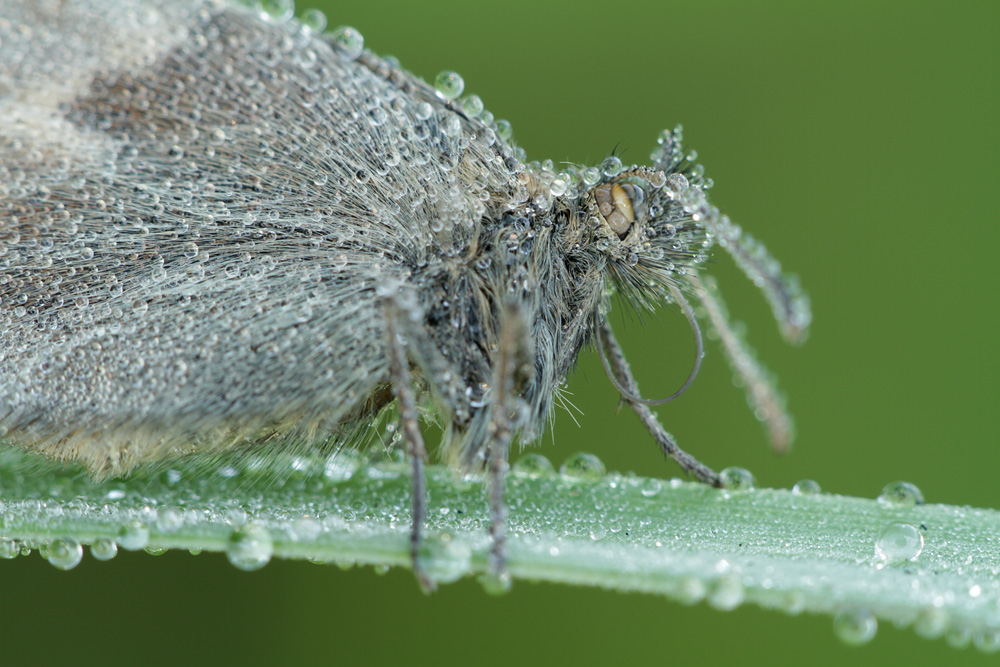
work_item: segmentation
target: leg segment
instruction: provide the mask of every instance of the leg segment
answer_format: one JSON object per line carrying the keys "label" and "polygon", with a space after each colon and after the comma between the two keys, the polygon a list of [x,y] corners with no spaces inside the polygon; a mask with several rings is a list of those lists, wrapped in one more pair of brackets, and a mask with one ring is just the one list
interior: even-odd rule
{"label": "leg segment", "polygon": [[386,300],[386,319],[389,342],[390,366],[393,387],[399,404],[401,431],[406,444],[406,452],[412,466],[412,522],[410,538],[410,554],[414,572],[422,589],[427,593],[436,589],[436,584],[425,572],[418,559],[422,538],[422,529],[426,516],[426,496],[424,470],[426,450],[419,426],[419,420],[406,351],[399,325],[400,314],[395,304]]}
{"label": "leg segment", "polygon": [[608,353],[610,366],[618,380],[627,391],[629,396],[624,395],[622,399],[629,404],[658,444],[665,456],[672,458],[682,469],[697,480],[717,487],[721,486],[719,474],[680,448],[670,435],[664,429],[648,406],[631,399],[631,396],[639,396],[639,390],[623,352],[607,323],[602,323],[599,330],[599,345],[604,345]]}
{"label": "leg segment", "polygon": [[489,575],[502,591],[510,586],[510,576],[506,569],[505,539],[506,509],[504,501],[504,486],[508,465],[509,447],[512,436],[510,397],[515,394],[515,370],[529,358],[528,351],[529,345],[527,328],[518,309],[509,305],[504,310],[497,357],[495,365],[492,392],[490,437],[487,446],[488,473],[491,519],[490,528],[491,548],[489,558]]}

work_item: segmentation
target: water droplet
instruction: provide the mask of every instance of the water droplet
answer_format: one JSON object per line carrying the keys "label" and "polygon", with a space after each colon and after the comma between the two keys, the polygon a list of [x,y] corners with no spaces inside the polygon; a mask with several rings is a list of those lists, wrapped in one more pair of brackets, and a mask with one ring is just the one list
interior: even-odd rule
{"label": "water droplet", "polygon": [[560,475],[565,479],[572,481],[590,481],[602,478],[606,475],[606,470],[602,461],[596,455],[580,452],[572,455],[565,460],[559,470]]}
{"label": "water droplet", "polygon": [[476,95],[469,95],[461,99],[460,103],[462,110],[465,114],[471,118],[474,118],[480,115],[484,109],[484,105],[480,97]]}
{"label": "water droplet", "polygon": [[373,565],[373,570],[375,574],[379,576],[383,576],[387,575],[390,571],[390,565],[383,563]]}
{"label": "water droplet", "polygon": [[949,618],[947,613],[944,609],[936,607],[927,607],[920,611],[913,626],[916,633],[920,636],[926,639],[935,639],[941,637],[947,629],[949,624]]}
{"label": "water droplet", "polygon": [[966,627],[956,627],[949,630],[945,636],[945,641],[953,648],[966,648],[972,639],[972,632],[970,628]]}
{"label": "water droplet", "polygon": [[924,503],[923,495],[917,486],[911,483],[903,481],[897,481],[886,485],[877,499],[878,503],[884,507],[901,508],[910,507]]}
{"label": "water droplet", "polygon": [[684,577],[680,582],[675,594],[676,599],[683,604],[693,605],[704,599],[707,593],[707,587],[703,580],[690,575]]}
{"label": "water droplet", "polygon": [[821,494],[821,488],[818,482],[810,479],[805,479],[797,482],[792,489],[792,493],[796,495],[809,496]]}
{"label": "water droplet", "polygon": [[486,593],[495,596],[505,595],[511,591],[513,582],[510,573],[505,571],[501,573],[486,573],[479,577],[479,581]]}
{"label": "water droplet", "polygon": [[286,22],[294,16],[294,0],[258,0],[261,8],[270,18],[278,22]]}
{"label": "water droplet", "polygon": [[707,601],[709,605],[718,610],[726,611],[734,609],[744,601],[746,593],[745,588],[737,575],[727,575],[722,577],[716,582],[708,596]]}
{"label": "water droplet", "polygon": [[152,556],[159,556],[167,553],[168,549],[167,547],[157,547],[149,546],[144,549],[145,553]]}
{"label": "water droplet", "polygon": [[133,521],[122,526],[119,531],[117,542],[120,547],[127,550],[137,551],[143,549],[148,545],[149,539],[149,529],[144,523],[137,521]]}
{"label": "water droplet", "polygon": [[604,176],[609,178],[616,176],[621,172],[623,167],[622,162],[619,157],[611,156],[604,160],[601,165],[601,170]]}
{"label": "water droplet", "polygon": [[496,134],[501,140],[509,142],[513,135],[512,126],[509,121],[502,119],[496,121]]}
{"label": "water droplet", "polygon": [[308,8],[302,12],[300,19],[301,23],[315,33],[321,33],[326,29],[327,23],[327,18],[324,12],[318,9]]}
{"label": "water droplet", "polygon": [[90,551],[93,558],[100,561],[107,561],[115,558],[118,552],[118,546],[116,542],[109,539],[103,538],[95,540],[90,547]]}
{"label": "water droplet", "polygon": [[990,654],[1000,652],[1000,630],[996,629],[988,629],[975,633],[972,640],[973,644],[979,651]]}
{"label": "water droplet", "polygon": [[72,569],[79,564],[83,556],[83,549],[80,543],[73,539],[65,538],[67,539],[56,539],[47,545],[42,552],[45,558],[55,567],[62,570],[68,570]]}
{"label": "water droplet", "polygon": [[167,507],[159,510],[156,521],[156,526],[161,532],[168,533],[177,531],[183,524],[183,513],[178,508]]}
{"label": "water droplet", "polygon": [[354,28],[349,26],[340,26],[330,34],[331,41],[342,50],[343,54],[349,59],[356,59],[362,52],[364,45],[364,40],[362,34]]}
{"label": "water droplet", "polygon": [[461,94],[464,89],[464,81],[460,75],[453,71],[442,71],[434,78],[434,87],[437,92],[438,96],[447,101],[451,101],[457,98]]}
{"label": "water droplet", "polygon": [[721,471],[720,476],[720,481],[725,489],[743,491],[754,489],[755,481],[754,477],[750,471],[746,469],[738,467],[730,467]]}
{"label": "water droplet", "polygon": [[273,541],[269,533],[264,527],[254,524],[247,524],[236,531],[232,534],[226,547],[226,554],[231,564],[242,570],[249,571],[260,569],[270,561],[273,553]]}
{"label": "water droplet", "polygon": [[924,538],[919,529],[911,524],[895,522],[886,525],[879,532],[876,538],[874,547],[876,557],[880,560],[886,562],[892,562],[913,561],[918,557],[924,547]]}
{"label": "water droplet", "polygon": [[660,480],[653,478],[646,478],[640,485],[640,491],[643,496],[649,498],[657,496],[662,491],[662,483]]}
{"label": "water droplet", "polygon": [[875,637],[877,630],[877,620],[870,612],[862,610],[853,610],[838,613],[833,619],[834,632],[839,639],[846,644],[856,646],[868,643]]}
{"label": "water droplet", "polygon": [[514,474],[526,477],[547,477],[555,473],[554,467],[550,461],[544,456],[533,452],[521,455],[512,465],[512,471]]}
{"label": "water droplet", "polygon": [[19,551],[19,547],[16,541],[9,538],[0,538],[0,558],[7,559],[12,559],[18,556]]}

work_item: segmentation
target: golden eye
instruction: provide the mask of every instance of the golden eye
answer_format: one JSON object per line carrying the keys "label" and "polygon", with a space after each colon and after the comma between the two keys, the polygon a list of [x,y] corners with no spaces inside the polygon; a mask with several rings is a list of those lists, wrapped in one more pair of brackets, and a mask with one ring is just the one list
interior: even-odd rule
{"label": "golden eye", "polygon": [[625,187],[617,184],[602,184],[595,189],[595,199],[601,216],[608,225],[620,238],[625,236],[635,219],[632,200],[633,196],[638,189],[627,183]]}

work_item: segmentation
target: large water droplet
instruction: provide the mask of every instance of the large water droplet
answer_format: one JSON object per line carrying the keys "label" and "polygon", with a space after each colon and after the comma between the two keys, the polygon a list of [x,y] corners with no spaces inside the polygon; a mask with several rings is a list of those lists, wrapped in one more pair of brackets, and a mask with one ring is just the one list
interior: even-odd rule
{"label": "large water droplet", "polygon": [[621,159],[615,156],[611,156],[604,160],[601,165],[601,170],[604,176],[610,178],[618,175],[622,171],[623,165]]}
{"label": "large water droplet", "polygon": [[797,482],[792,489],[792,493],[796,495],[809,496],[821,494],[821,488],[818,482],[810,479],[805,479]]}
{"label": "large water droplet", "polygon": [[513,582],[512,578],[509,572],[504,571],[500,573],[485,573],[479,577],[479,581],[486,593],[495,596],[505,595],[511,591]]}
{"label": "large water droplet", "polygon": [[362,52],[364,45],[364,40],[362,34],[354,28],[349,26],[341,26],[336,29],[330,34],[330,38],[333,43],[340,48],[342,52],[347,58],[352,60],[357,58]]}
{"label": "large water droplet", "polygon": [[476,95],[469,95],[461,99],[460,103],[462,110],[465,114],[471,118],[474,118],[480,115],[484,110],[484,106],[482,100]]}
{"label": "large water droplet", "polygon": [[261,8],[270,18],[278,22],[286,22],[294,16],[294,0],[258,0]]}
{"label": "large water droplet", "polygon": [[73,539],[57,539],[48,544],[42,552],[46,559],[55,567],[62,570],[70,570],[81,562],[83,555],[83,549],[80,543]]}
{"label": "large water droplet", "polygon": [[924,538],[919,529],[911,524],[895,522],[886,525],[879,532],[876,538],[874,547],[876,557],[882,561],[889,562],[899,562],[915,560],[921,552],[924,544]]}
{"label": "large water droplet", "polygon": [[920,636],[926,639],[935,639],[941,637],[947,629],[949,624],[949,618],[948,614],[944,609],[937,607],[927,607],[920,611],[913,626],[916,633]]}
{"label": "large water droplet", "polygon": [[555,473],[554,467],[550,461],[544,456],[533,452],[521,455],[512,465],[512,472],[517,475],[527,477],[547,477]]}
{"label": "large water droplet", "polygon": [[858,646],[870,642],[877,633],[877,620],[870,612],[863,610],[852,610],[838,613],[835,617],[833,623],[835,635],[847,645]]}
{"label": "large water droplet", "polygon": [[560,468],[559,472],[564,479],[577,482],[582,481],[591,481],[603,478],[606,474],[606,470],[602,461],[596,455],[580,452],[572,455],[566,459]]}
{"label": "large water droplet", "polygon": [[247,524],[232,534],[226,547],[226,554],[231,564],[240,569],[247,571],[260,569],[269,562],[273,553],[273,541],[269,533],[264,527],[254,524]]}
{"label": "large water droplet", "polygon": [[122,526],[119,531],[117,542],[120,547],[127,550],[139,550],[143,549],[148,545],[149,539],[149,529],[145,524],[139,521],[132,521]]}
{"label": "large water droplet", "polygon": [[923,495],[917,486],[911,483],[903,481],[897,481],[886,485],[877,499],[878,503],[884,507],[899,508],[911,507],[917,505],[923,504],[924,500]]}
{"label": "large water droplet", "polygon": [[754,477],[750,471],[746,469],[738,467],[729,467],[720,472],[720,481],[725,489],[742,491],[754,489],[755,481]]}
{"label": "large water droplet", "polygon": [[745,589],[738,576],[732,575],[726,575],[719,579],[715,584],[707,598],[707,602],[714,608],[718,610],[728,611],[736,608],[744,601],[746,593]]}
{"label": "large water droplet", "polygon": [[434,78],[434,87],[439,97],[447,101],[451,101],[457,98],[464,91],[464,80],[459,74],[453,71],[442,71]]}
{"label": "large water droplet", "polygon": [[0,558],[9,559],[15,558],[19,552],[19,547],[16,541],[9,538],[0,538]]}
{"label": "large water droplet", "polygon": [[325,29],[327,25],[327,18],[323,11],[315,8],[307,8],[302,13],[300,19],[301,23],[315,33],[322,33]]}
{"label": "large water droplet", "polygon": [[660,480],[653,478],[647,478],[641,482],[639,487],[641,493],[644,497],[651,498],[656,496],[662,491],[662,483]]}
{"label": "large water droplet", "polygon": [[90,547],[90,551],[93,558],[100,561],[107,561],[112,559],[118,554],[118,546],[115,541],[103,538],[94,541]]}
{"label": "large water droplet", "polygon": [[976,633],[972,640],[975,647],[982,652],[990,654],[1000,652],[1000,630],[996,629],[988,629]]}

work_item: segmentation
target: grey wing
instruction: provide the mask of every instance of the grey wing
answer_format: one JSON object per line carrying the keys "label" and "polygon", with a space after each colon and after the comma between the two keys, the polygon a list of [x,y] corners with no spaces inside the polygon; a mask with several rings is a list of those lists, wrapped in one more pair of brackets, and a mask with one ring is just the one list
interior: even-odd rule
{"label": "grey wing", "polygon": [[81,460],[97,473],[121,474],[141,463],[191,449],[227,447],[263,429],[328,436],[388,379],[382,310],[376,290],[384,279],[410,284],[422,268],[469,247],[484,209],[517,200],[516,161],[490,130],[439,102],[424,83],[367,53],[352,60],[296,23],[272,23],[228,2],[16,1],[0,8],[0,367],[0,429],[6,439],[58,458]]}

